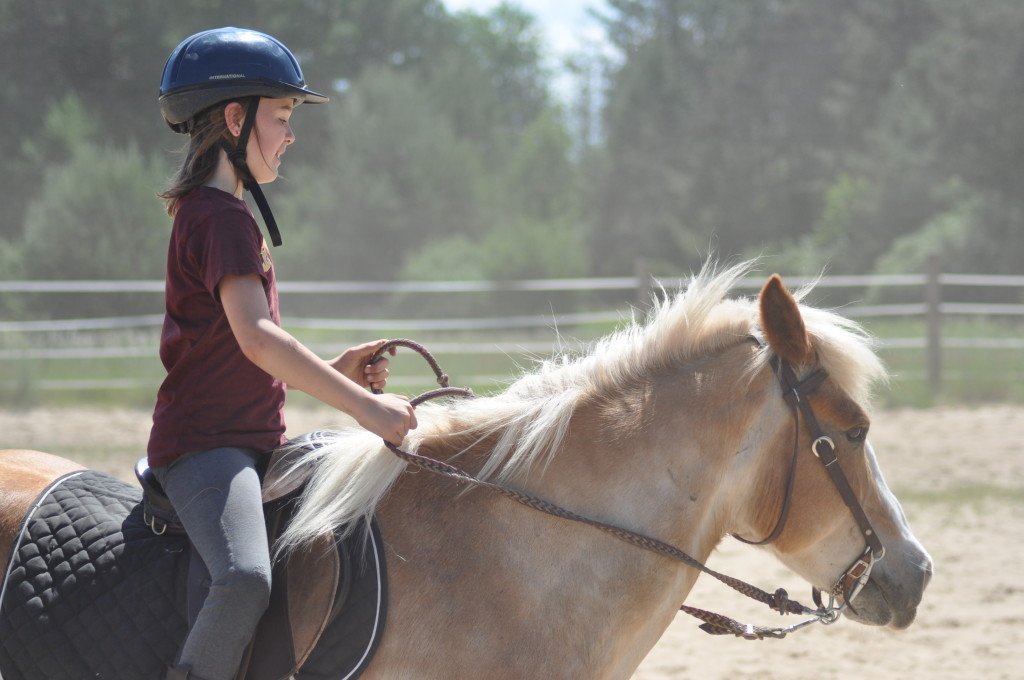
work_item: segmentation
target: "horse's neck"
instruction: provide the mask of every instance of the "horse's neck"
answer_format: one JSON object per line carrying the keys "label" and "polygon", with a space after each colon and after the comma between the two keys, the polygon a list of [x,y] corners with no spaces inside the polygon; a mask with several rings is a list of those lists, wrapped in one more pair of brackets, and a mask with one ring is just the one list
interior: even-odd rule
{"label": "horse's neck", "polygon": [[[742,346],[710,359],[635,384],[612,397],[581,404],[570,425],[570,435],[542,477],[529,481],[531,490],[584,515],[669,542],[703,562],[743,511],[762,446],[758,424],[764,420],[763,402],[771,376],[748,377],[744,371],[750,348]],[[656,642],[695,583],[697,571],[624,543],[611,546],[593,530],[576,526],[568,543],[576,551],[590,551],[592,581],[580,583],[576,606],[601,608],[619,643],[629,641],[628,648],[647,650]]]}
{"label": "horse's neck", "polygon": [[[570,435],[541,478],[530,480],[529,489],[583,515],[666,541],[703,562],[728,530],[737,513],[737,500],[745,495],[746,462],[737,462],[736,452],[747,445],[754,457],[755,442],[750,441],[751,423],[758,420],[763,381],[755,381],[748,392],[739,386],[748,349],[740,348],[721,357],[636,384],[611,398],[581,405],[570,426]],[[696,571],[625,543],[617,543],[579,526],[567,529],[567,553],[588,555],[588,579],[580,581],[575,601],[578,609],[594,608],[592,614],[603,621],[613,639],[623,645],[619,658],[632,664],[629,654],[649,650],[667,627],[699,576]]]}
{"label": "horse's neck", "polygon": [[532,474],[526,485],[544,497],[584,514],[675,542],[695,556],[706,555],[731,527],[739,506],[744,504],[762,444],[759,424],[763,419],[762,407],[768,380],[764,375],[749,380],[744,371],[750,348],[743,346],[622,388],[613,395],[582,401],[572,417],[567,440],[545,469]]}

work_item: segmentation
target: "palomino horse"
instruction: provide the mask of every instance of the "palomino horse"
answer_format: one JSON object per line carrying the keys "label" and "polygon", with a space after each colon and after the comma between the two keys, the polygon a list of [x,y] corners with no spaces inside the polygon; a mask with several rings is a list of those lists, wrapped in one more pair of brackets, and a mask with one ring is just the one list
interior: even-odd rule
{"label": "palomino horse", "polygon": [[[724,298],[748,264],[717,273],[709,266],[680,295],[656,305],[650,319],[603,339],[588,355],[547,364],[493,397],[418,407],[419,425],[403,448],[458,464],[490,480],[558,503],[584,516],[663,539],[703,562],[725,535],[772,539],[765,547],[814,586],[827,592],[865,549],[864,532],[812,450],[808,418],[794,419],[775,372],[781,358],[799,377],[828,375],[805,396],[823,436],[833,442],[839,465],[886,553],[845,615],[863,623],[903,628],[911,623],[931,572],[931,562],[884,482],[866,438],[869,421],[864,407],[872,383],[885,378],[885,371],[857,326],[831,313],[800,305],[775,276],[766,283],[757,301]],[[425,473],[412,473],[373,436],[356,428],[336,433],[334,442],[299,459],[295,474],[312,473],[293,522],[277,546],[279,556],[357,517],[377,514],[389,557],[390,602],[382,643],[363,678],[628,678],[665,630],[694,584],[699,571],[581,525],[527,509],[500,496]],[[8,453],[0,457],[0,543],[5,551],[33,494],[71,465],[44,454]]]}

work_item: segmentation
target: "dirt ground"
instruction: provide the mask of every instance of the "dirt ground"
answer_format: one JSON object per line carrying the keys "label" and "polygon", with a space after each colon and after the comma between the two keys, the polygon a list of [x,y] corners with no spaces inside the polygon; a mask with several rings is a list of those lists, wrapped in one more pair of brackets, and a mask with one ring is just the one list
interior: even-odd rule
{"label": "dirt ground", "polygon": [[[708,636],[695,627],[698,622],[681,613],[634,675],[634,680],[663,680],[679,678],[835,679],[851,677],[908,678],[1024,678],[1017,653],[1024,648],[1024,587],[1020,583],[1024,521],[1024,407],[992,406],[983,408],[940,408],[924,411],[889,411],[875,414],[871,438],[888,482],[902,502],[914,531],[935,560],[935,574],[913,625],[903,632],[872,628],[843,620],[830,627],[814,626],[782,640],[751,641]],[[0,447],[37,448],[69,457],[130,480],[132,462],[144,451],[149,425],[148,414],[136,411],[78,409],[0,412]],[[803,602],[810,600],[807,586],[762,552],[729,540],[713,556],[709,566],[771,590],[781,586]],[[701,578],[687,602],[759,625],[778,625],[782,619],[707,578]],[[321,411],[290,412],[291,434],[340,424],[342,417]]]}

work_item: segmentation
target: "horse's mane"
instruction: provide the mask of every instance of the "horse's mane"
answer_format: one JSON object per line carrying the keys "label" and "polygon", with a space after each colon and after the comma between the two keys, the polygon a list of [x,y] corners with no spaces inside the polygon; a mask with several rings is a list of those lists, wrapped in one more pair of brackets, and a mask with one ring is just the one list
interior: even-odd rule
{"label": "horse's mane", "polygon": [[[654,297],[653,306],[645,321],[630,319],[624,328],[599,340],[589,352],[576,356],[564,354],[521,376],[502,393],[489,397],[442,404],[426,403],[417,408],[418,428],[410,432],[403,447],[411,452],[456,434],[470,448],[484,439],[494,443],[479,475],[504,483],[519,481],[531,470],[541,466],[560,448],[576,406],[586,397],[615,394],[624,387],[690,360],[735,344],[755,332],[759,317],[756,300],[726,298],[739,279],[751,272],[757,261],[748,261],[722,269],[710,260],[679,294]],[[322,533],[372,515],[375,508],[407,466],[384,447],[379,438],[358,427],[335,432],[329,444],[300,457],[286,475],[309,476],[292,521],[277,543],[276,553],[279,557]],[[829,311],[802,306],[801,310],[821,363],[838,385],[859,402],[867,401],[872,383],[886,378],[885,370],[872,349],[871,342],[857,324]],[[748,366],[752,374],[766,363],[769,352],[762,350]],[[812,286],[795,294],[802,299]]]}

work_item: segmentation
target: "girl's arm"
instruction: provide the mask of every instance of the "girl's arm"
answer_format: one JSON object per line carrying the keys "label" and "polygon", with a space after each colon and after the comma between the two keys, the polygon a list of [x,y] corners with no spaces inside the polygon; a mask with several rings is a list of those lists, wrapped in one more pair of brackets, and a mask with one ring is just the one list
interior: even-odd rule
{"label": "girl's arm", "polygon": [[364,428],[397,445],[416,424],[414,410],[405,398],[394,395],[373,395],[334,368],[273,322],[260,278],[254,274],[224,277],[218,285],[221,300],[234,335],[244,355],[265,372],[333,407],[349,414]]}

